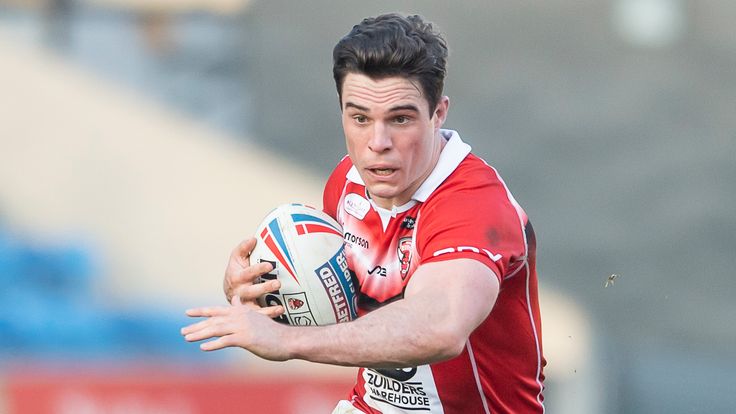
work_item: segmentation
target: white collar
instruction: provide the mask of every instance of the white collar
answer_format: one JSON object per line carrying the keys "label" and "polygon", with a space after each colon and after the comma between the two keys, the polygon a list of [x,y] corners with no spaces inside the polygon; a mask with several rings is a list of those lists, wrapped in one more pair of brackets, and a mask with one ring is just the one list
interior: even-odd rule
{"label": "white collar", "polygon": [[[471,147],[462,141],[458,133],[453,130],[442,129],[440,132],[447,142],[441,153],[437,163],[430,174],[424,181],[412,196],[412,200],[423,202],[430,196],[459,165],[471,151]],[[365,185],[354,164],[345,176],[351,182],[361,185]],[[410,199],[409,203],[413,203]]]}

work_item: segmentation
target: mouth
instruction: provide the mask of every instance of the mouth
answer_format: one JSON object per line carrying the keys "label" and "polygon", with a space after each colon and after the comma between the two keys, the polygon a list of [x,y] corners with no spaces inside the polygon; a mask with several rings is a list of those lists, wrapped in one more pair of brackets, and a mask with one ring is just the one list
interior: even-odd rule
{"label": "mouth", "polygon": [[394,173],[397,169],[387,168],[369,168],[368,171],[375,175],[384,177],[389,176]]}

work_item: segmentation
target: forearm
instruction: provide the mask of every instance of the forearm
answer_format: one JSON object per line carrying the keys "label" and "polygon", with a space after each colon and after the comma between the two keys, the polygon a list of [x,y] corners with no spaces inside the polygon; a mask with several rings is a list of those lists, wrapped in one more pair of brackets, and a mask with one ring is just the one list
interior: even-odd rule
{"label": "forearm", "polygon": [[[286,348],[287,357],[329,364],[378,368],[392,368],[416,366],[453,358],[461,353],[470,334],[488,315],[492,308],[499,290],[498,280],[488,268],[475,260],[459,259],[450,261],[426,264],[418,268],[406,289],[404,299],[393,302],[351,322],[327,326],[302,329],[298,327],[284,327],[282,342]],[[447,283],[448,275],[463,275]]]}
{"label": "forearm", "polygon": [[456,356],[462,351],[467,335],[458,325],[453,313],[444,311],[442,306],[424,306],[411,299],[405,299],[393,303],[361,317],[352,322],[322,327],[303,328],[296,327],[285,329],[285,343],[289,350],[290,357],[328,364],[380,368],[389,368],[415,366],[445,360]]}
{"label": "forearm", "polygon": [[[498,293],[498,281],[488,268],[478,262],[464,259],[421,265],[405,289],[404,299],[396,301],[350,322],[320,327],[284,326],[272,320],[255,305],[234,303],[230,306],[194,308],[186,312],[191,317],[207,318],[182,328],[181,332],[189,342],[217,338],[199,345],[202,350],[211,351],[233,346],[238,346],[266,359],[273,360],[300,359],[328,364],[379,368],[394,368],[415,366],[449,359],[460,354],[470,334],[489,315]],[[463,275],[453,279],[451,283],[444,283],[450,274]]]}

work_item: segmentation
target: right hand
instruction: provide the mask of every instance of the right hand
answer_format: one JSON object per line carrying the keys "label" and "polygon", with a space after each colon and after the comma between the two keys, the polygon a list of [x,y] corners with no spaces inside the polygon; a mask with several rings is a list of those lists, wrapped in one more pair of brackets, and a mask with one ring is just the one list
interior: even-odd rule
{"label": "right hand", "polygon": [[283,306],[260,307],[255,300],[264,294],[278,290],[280,286],[279,280],[272,280],[261,283],[254,283],[260,276],[273,270],[273,266],[267,262],[251,264],[249,257],[256,245],[256,239],[252,237],[241,242],[231,253],[223,281],[223,289],[228,302],[232,304],[241,303],[255,309],[259,312],[273,318],[279,316],[285,312]]}

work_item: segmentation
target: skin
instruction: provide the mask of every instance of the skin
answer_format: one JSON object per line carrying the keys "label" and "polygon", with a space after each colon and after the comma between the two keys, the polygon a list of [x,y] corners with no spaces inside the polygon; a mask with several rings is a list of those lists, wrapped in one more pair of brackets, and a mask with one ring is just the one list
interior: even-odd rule
{"label": "skin", "polygon": [[[337,365],[379,368],[409,367],[450,359],[461,353],[469,335],[489,314],[498,293],[498,279],[480,262],[468,259],[458,259],[422,265],[418,268],[408,285],[403,299],[387,305],[351,322],[321,327],[297,327],[280,324],[254,309],[237,303],[237,296],[232,306],[208,307],[187,310],[187,316],[208,318],[181,329],[187,341],[213,340],[199,345],[202,350],[211,351],[229,347],[241,347],[265,359],[276,361],[300,359]],[[447,283],[448,275],[463,274],[462,278],[455,277],[452,283]]]}
{"label": "skin", "polygon": [[392,77],[380,79],[372,79],[364,75],[351,73],[344,78],[342,92],[342,123],[349,155],[365,184],[373,201],[381,207],[388,209],[405,204],[431,172],[438,160],[445,141],[440,134],[440,129],[446,118],[450,100],[444,95],[433,112],[429,114],[429,106],[420,89],[408,79],[401,77]]}
{"label": "skin", "polygon": [[226,270],[223,282],[223,289],[228,302],[234,305],[243,305],[260,313],[273,318],[281,315],[285,311],[282,306],[262,307],[256,303],[256,299],[264,294],[278,290],[281,285],[277,279],[264,283],[254,283],[258,277],[273,270],[273,266],[268,261],[250,266],[249,256],[256,244],[256,239],[252,237],[241,242],[231,253]]}
{"label": "skin", "polygon": [[[258,296],[277,289],[277,285],[253,284],[258,276],[271,270],[271,264],[250,265],[248,257],[256,243],[252,238],[240,244],[230,256],[223,287],[231,306],[206,307],[187,310],[187,316],[206,318],[181,329],[186,341],[210,340],[199,345],[202,350],[211,351],[229,347],[241,347],[265,359],[278,361],[297,359],[340,365],[379,368],[409,367],[450,359],[460,354],[470,334],[490,313],[499,291],[498,278],[490,269],[478,261],[467,259],[450,260],[419,265],[408,284],[403,299],[393,302],[351,322],[321,327],[297,327],[280,324],[270,319],[284,312],[282,307],[259,308],[255,301]],[[444,96],[430,114],[427,100],[411,80],[400,77],[373,79],[360,74],[349,74],[343,83],[342,120],[349,155],[365,183],[371,197],[378,206],[388,208],[405,204],[434,168],[445,141],[439,133],[447,114],[449,100]]]}

